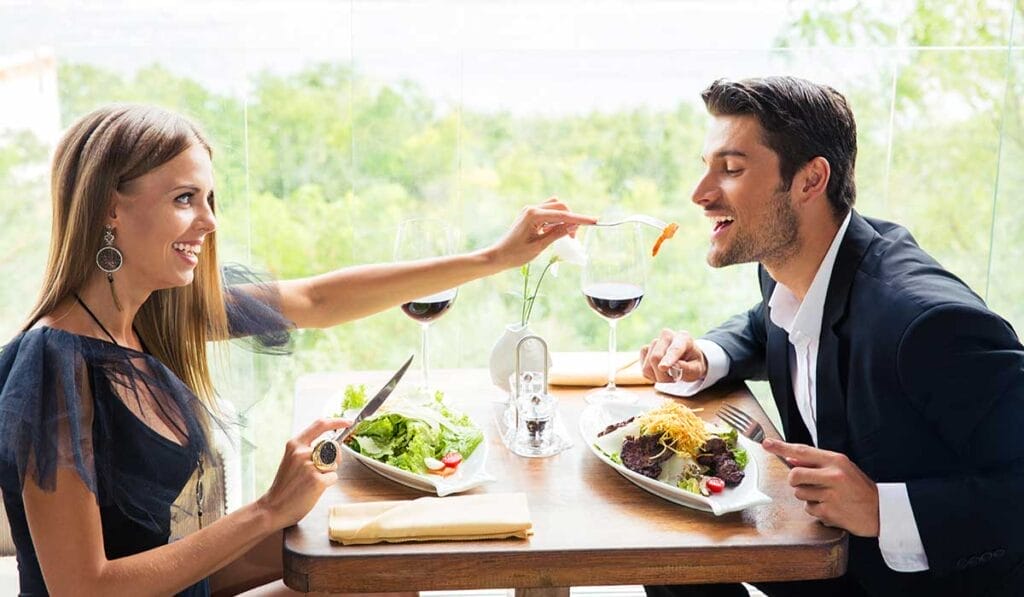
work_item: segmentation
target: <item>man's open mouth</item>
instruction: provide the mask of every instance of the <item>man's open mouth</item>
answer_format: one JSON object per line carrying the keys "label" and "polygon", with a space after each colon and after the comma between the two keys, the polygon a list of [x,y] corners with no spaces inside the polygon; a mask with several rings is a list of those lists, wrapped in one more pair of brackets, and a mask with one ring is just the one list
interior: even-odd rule
{"label": "man's open mouth", "polygon": [[717,234],[732,224],[734,220],[734,218],[730,216],[720,216],[713,218],[713,233]]}

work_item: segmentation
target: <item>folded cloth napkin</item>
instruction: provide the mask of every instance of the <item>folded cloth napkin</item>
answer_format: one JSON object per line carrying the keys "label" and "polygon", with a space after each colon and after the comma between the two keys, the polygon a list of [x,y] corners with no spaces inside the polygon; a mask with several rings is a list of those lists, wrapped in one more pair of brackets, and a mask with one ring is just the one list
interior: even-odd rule
{"label": "folded cloth napkin", "polygon": [[329,535],[331,540],[347,545],[414,541],[525,538],[533,532],[525,493],[494,493],[440,498],[436,497],[424,497],[412,500],[386,501],[344,504],[331,507],[329,515]]}
{"label": "folded cloth napkin", "polygon": [[[552,352],[552,365],[549,371],[549,383],[553,385],[580,386],[604,386],[608,380],[608,352]],[[638,351],[614,353],[614,361],[617,372],[615,380],[617,385],[644,385],[654,383],[643,376]]]}

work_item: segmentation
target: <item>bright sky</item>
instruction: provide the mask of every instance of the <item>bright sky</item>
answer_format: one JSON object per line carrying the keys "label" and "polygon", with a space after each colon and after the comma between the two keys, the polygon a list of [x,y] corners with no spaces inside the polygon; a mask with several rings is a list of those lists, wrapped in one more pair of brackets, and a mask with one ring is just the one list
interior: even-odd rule
{"label": "bright sky", "polygon": [[0,56],[49,45],[61,60],[87,62],[128,73],[155,61],[221,92],[243,95],[249,75],[263,69],[289,73],[315,61],[354,61],[361,71],[384,81],[406,78],[419,82],[432,96],[477,108],[553,113],[616,109],[626,106],[671,107],[684,99],[695,100],[700,89],[715,78],[779,72],[778,59],[768,52],[779,29],[794,16],[785,0],[654,1],[459,2],[369,1],[346,2],[259,0],[238,3],[224,0],[175,2],[132,1],[56,2],[0,2]]}

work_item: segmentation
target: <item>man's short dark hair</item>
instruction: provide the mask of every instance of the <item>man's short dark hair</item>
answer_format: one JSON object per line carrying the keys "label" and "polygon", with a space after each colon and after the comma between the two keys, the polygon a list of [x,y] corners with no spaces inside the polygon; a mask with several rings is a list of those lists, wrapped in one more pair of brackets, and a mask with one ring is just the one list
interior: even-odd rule
{"label": "man's short dark hair", "polygon": [[709,112],[715,116],[754,115],[764,131],[762,142],[779,156],[781,176],[785,190],[789,190],[796,172],[814,157],[823,156],[830,165],[831,173],[826,192],[834,215],[838,218],[845,217],[855,202],[856,193],[854,171],[857,150],[855,120],[844,96],[833,88],[794,77],[767,77],[732,81],[721,79],[711,84],[701,95]]}

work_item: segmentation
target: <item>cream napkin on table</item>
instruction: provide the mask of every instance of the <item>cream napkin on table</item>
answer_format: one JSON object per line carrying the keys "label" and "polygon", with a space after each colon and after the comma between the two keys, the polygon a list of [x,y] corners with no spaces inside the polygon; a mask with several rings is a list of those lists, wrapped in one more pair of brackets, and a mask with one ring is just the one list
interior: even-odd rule
{"label": "cream napkin on table", "polygon": [[347,545],[414,541],[525,538],[533,532],[525,493],[494,493],[440,498],[436,497],[425,497],[409,500],[368,502],[332,506],[329,515],[329,535],[331,540]]}
{"label": "cream napkin on table", "polygon": [[[552,365],[549,371],[549,383],[553,385],[578,386],[602,386],[608,382],[608,352],[552,352]],[[647,385],[654,383],[643,376],[639,356],[639,350],[627,352],[616,352],[613,359],[617,371],[615,380],[617,385]]]}

